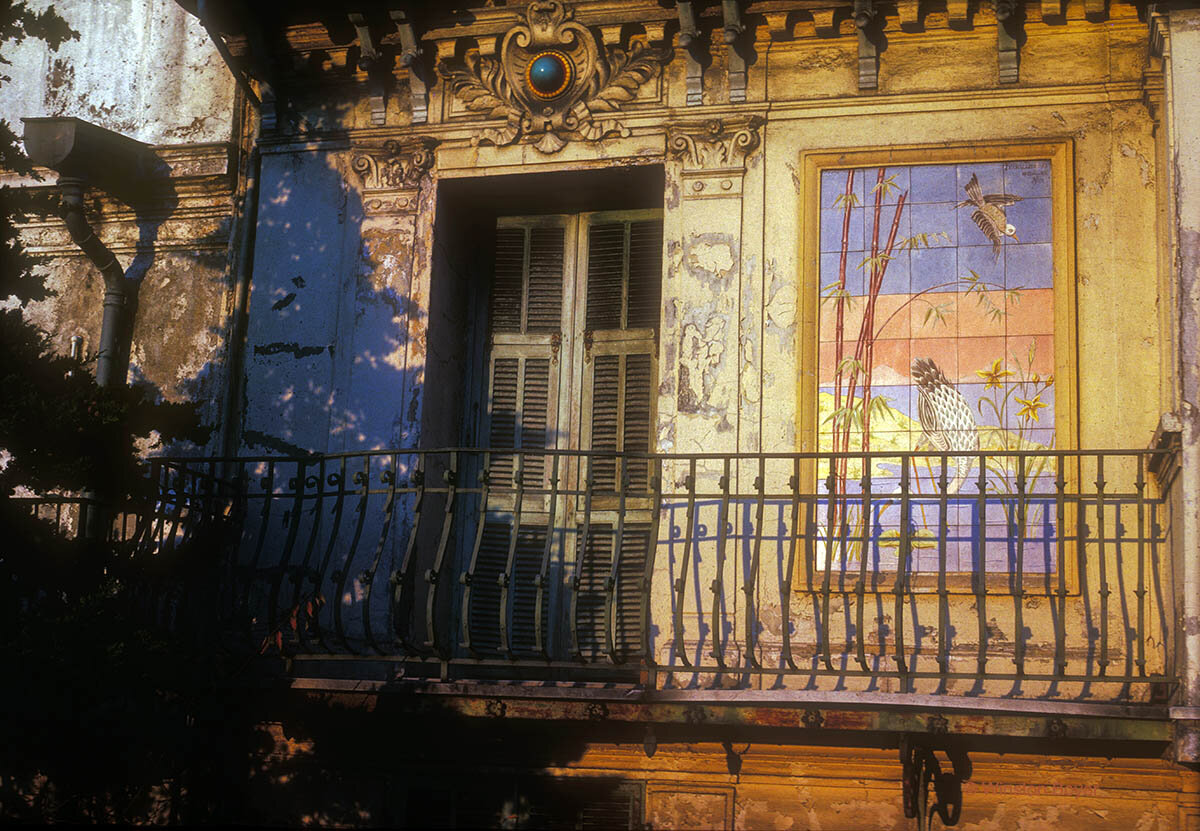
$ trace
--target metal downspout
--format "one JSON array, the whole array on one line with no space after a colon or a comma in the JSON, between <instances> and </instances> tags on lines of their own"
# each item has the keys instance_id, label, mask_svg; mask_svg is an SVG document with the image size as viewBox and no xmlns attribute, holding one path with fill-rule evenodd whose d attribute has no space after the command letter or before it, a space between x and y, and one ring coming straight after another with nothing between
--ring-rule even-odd
<instances>
[{"instance_id":1,"label":"metal downspout","mask_svg":"<svg viewBox=\"0 0 1200 831\"><path fill-rule=\"evenodd\" d=\"M97 357L96 380L99 387L107 388L124 385L124 377L118 373L119 337L124 320L127 297L125 273L115 256L97 236L85 217L83 198L84 181L79 178L62 176L59 180L65 224L73 241L100 271L105 283L105 291L99 349Z\"/></svg>"},{"instance_id":2,"label":"metal downspout","mask_svg":"<svg viewBox=\"0 0 1200 831\"><path fill-rule=\"evenodd\" d=\"M73 241L97 268L104 279L105 289L101 330L95 377L98 386L106 389L125 385L125 375L120 362L120 337L125 327L127 294L125 273L114 254L96 235L85 216L83 196L84 179L62 175L59 180L64 222ZM102 540L107 534L109 511L107 507L113 495L112 482L101 482L84 491L83 515L79 519L84 538L91 540Z\"/></svg>"}]
</instances>

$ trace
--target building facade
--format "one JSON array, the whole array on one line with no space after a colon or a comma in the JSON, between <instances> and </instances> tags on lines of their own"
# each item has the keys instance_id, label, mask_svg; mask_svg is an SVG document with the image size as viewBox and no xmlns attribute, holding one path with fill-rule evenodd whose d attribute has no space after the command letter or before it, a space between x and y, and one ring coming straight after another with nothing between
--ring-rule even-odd
<instances>
[{"instance_id":1,"label":"building facade","mask_svg":"<svg viewBox=\"0 0 1200 831\"><path fill-rule=\"evenodd\" d=\"M156 495L115 526L145 557L174 545L215 545L225 557L212 605L231 643L287 659L278 698L328 697L402 733L421 721L433 748L347 783L369 821L468 826L904 828L927 819L964 828L1200 828L1200 563L1196 282L1200 261L1199 12L1185 4L1028 3L555 1L474 4L113 2L63 6L82 39L43 59L4 116L26 118L26 149L48 169L42 189L85 178L90 222L137 288L128 377L172 399L201 401L218 433L208 448L146 448ZM62 344L103 342L96 270L52 216L23 228L60 295L26 310ZM151 193L127 198L87 148L110 140L72 117L125 137ZM268 709L262 720L281 766L336 764ZM62 157L42 151L47 130L70 146ZM316 799L309 818L335 820Z\"/></svg>"}]
</instances>

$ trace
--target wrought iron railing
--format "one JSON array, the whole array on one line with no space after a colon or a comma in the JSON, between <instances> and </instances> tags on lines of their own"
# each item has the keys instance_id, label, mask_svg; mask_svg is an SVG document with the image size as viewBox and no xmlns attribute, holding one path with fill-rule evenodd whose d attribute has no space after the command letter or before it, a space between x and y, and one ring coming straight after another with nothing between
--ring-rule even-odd
<instances>
[{"instance_id":1,"label":"wrought iron railing","mask_svg":"<svg viewBox=\"0 0 1200 831\"><path fill-rule=\"evenodd\" d=\"M206 562L214 589L206 607L230 643L310 662L306 672L361 673L368 662L403 665L405 674L444 677L628 680L660 686L791 687L983 694L1113 697L1147 701L1172 682L1171 645L1175 626L1168 566L1169 505L1152 471L1164 468L1161 451L991 451L966 458L938 453L811 454L617 454L596 452L451 449L386 451L322 456L149 461L148 488L113 527L132 559ZM154 601L171 618L194 591L186 581L163 580L174 599Z\"/></svg>"}]
</instances>

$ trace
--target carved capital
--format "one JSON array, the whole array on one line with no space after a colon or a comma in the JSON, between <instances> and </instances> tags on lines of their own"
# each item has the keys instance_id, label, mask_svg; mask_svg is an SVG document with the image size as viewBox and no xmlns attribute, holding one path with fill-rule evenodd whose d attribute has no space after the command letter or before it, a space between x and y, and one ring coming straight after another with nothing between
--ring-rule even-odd
<instances>
[{"instance_id":1,"label":"carved capital","mask_svg":"<svg viewBox=\"0 0 1200 831\"><path fill-rule=\"evenodd\" d=\"M350 166L359 179L363 197L364 210L368 216L416 212L419 187L422 179L434 165L437 140L422 137L402 141L388 140L380 146L355 148L351 155Z\"/></svg>"},{"instance_id":2,"label":"carved capital","mask_svg":"<svg viewBox=\"0 0 1200 831\"><path fill-rule=\"evenodd\" d=\"M527 139L542 153L556 153L571 139L597 141L611 135L629 136L629 129L617 118L625 104L636 97L640 88L658 74L671 53L638 40L626 50L614 45L607 45L591 30L574 20L572 8L559 0L532 0L526 8L524 18L503 35L497 56L470 50L462 61L441 60L436 67L448 90L470 112L505 120L504 127L483 129L472 142L503 146Z\"/></svg>"},{"instance_id":3,"label":"carved capital","mask_svg":"<svg viewBox=\"0 0 1200 831\"><path fill-rule=\"evenodd\" d=\"M755 115L747 118L735 119L714 119L703 122L673 124L668 133L668 149L671 155L682 160L685 172L743 171L747 157L760 145L760 131L765 121L761 116Z\"/></svg>"}]
</instances>

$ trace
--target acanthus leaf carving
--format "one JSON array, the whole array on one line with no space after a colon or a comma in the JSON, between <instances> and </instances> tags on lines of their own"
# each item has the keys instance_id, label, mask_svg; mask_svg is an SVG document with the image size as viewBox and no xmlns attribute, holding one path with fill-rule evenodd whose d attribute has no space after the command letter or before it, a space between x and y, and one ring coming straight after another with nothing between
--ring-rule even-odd
<instances>
[{"instance_id":1,"label":"acanthus leaf carving","mask_svg":"<svg viewBox=\"0 0 1200 831\"><path fill-rule=\"evenodd\" d=\"M630 131L616 118L597 118L598 114L619 115L624 105L637 97L639 89L657 75L672 53L637 40L627 49L602 45L595 34L573 19L573 11L560 0L533 0L526 8L525 19L508 30L502 40L498 58L469 52L461 62L440 61L437 68L450 93L470 112L507 120L504 127L483 129L472 142L502 146L527 138L540 153L557 153L571 138L595 142L612 135L627 136ZM559 63L563 80L560 88L548 92L539 90L532 76L532 65L541 58Z\"/></svg>"},{"instance_id":2,"label":"acanthus leaf carving","mask_svg":"<svg viewBox=\"0 0 1200 831\"><path fill-rule=\"evenodd\" d=\"M388 140L380 146L355 148L350 160L350 167L358 176L361 184L364 206L368 215L383 215L415 211L421 181L434 165L437 140L426 136L403 141Z\"/></svg>"},{"instance_id":3,"label":"acanthus leaf carving","mask_svg":"<svg viewBox=\"0 0 1200 831\"><path fill-rule=\"evenodd\" d=\"M668 134L668 147L673 156L682 160L685 170L700 170L743 169L747 157L757 148L760 142L760 131L765 121L760 115L754 115L743 119L714 119L698 123L681 123L672 126Z\"/></svg>"}]
</instances>

